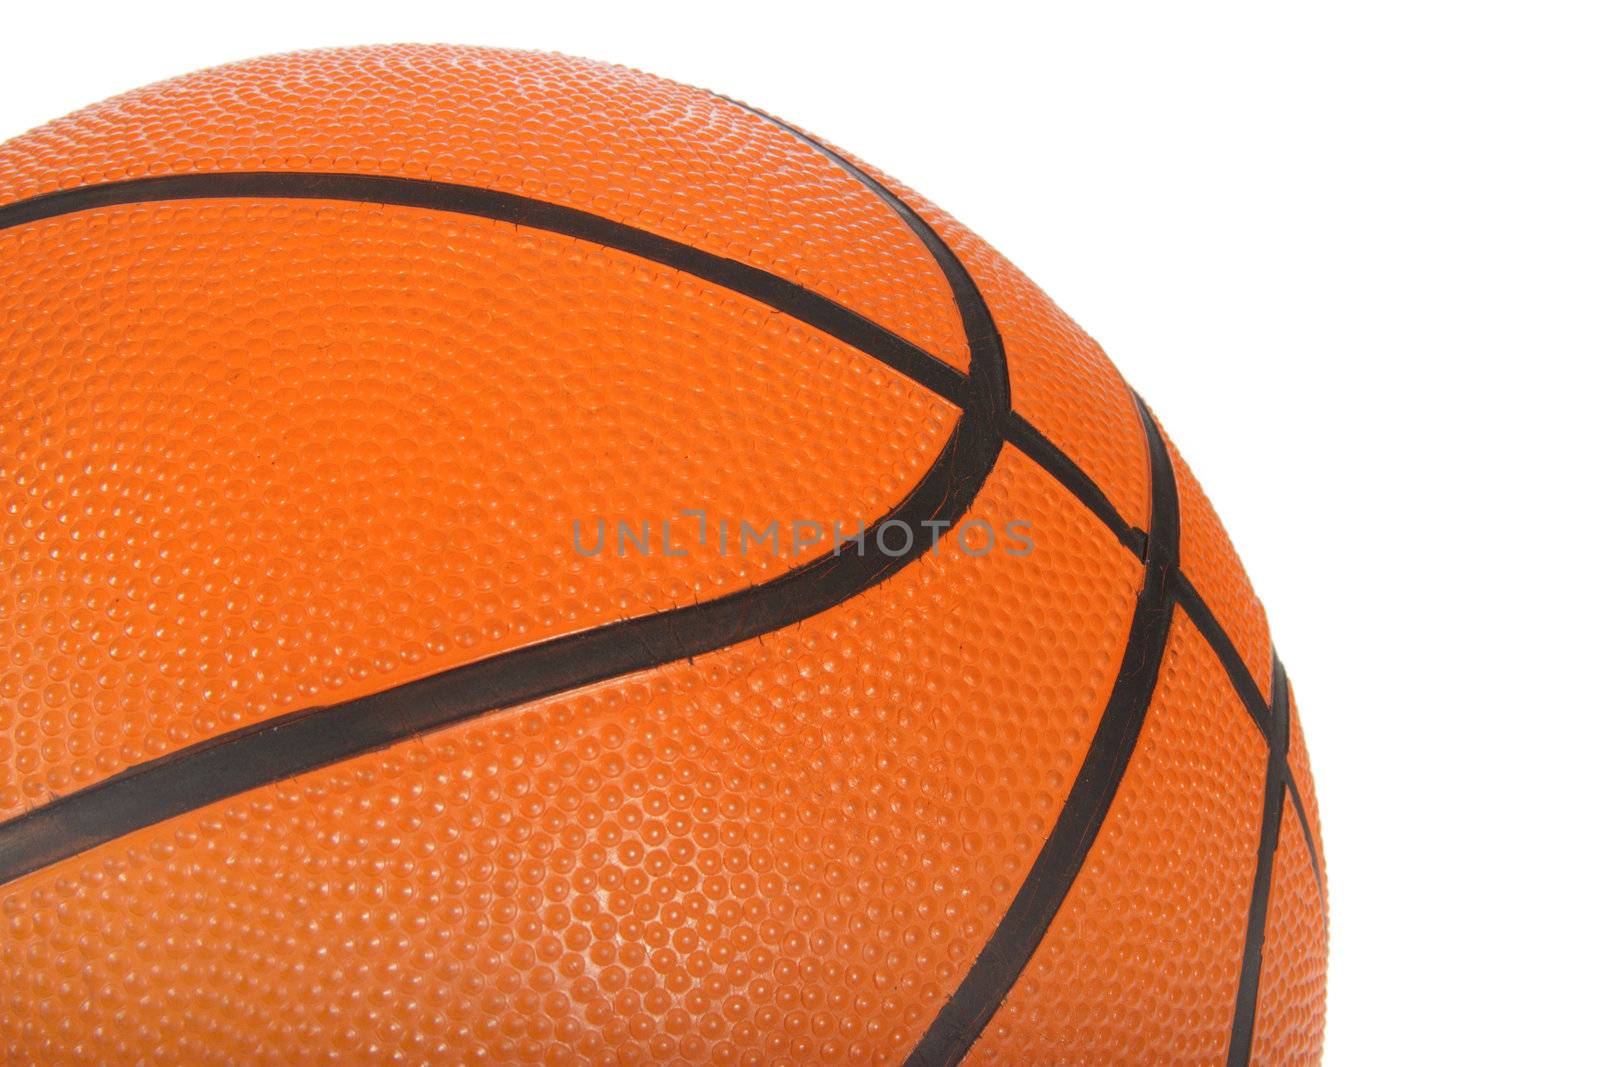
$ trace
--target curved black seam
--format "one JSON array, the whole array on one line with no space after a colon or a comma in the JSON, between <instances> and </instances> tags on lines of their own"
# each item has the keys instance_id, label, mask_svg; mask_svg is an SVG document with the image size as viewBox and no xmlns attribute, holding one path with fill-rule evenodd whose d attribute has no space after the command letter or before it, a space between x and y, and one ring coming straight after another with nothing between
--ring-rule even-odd
<instances>
[{"instance_id":1,"label":"curved black seam","mask_svg":"<svg viewBox=\"0 0 1600 1067\"><path fill-rule=\"evenodd\" d=\"M1239 698L1264 738L1270 739L1272 731L1272 712L1260 691L1251 672L1219 621L1186 575L1180 574L1177 579L1177 593L1178 601L1212 649Z\"/></svg>"},{"instance_id":2,"label":"curved black seam","mask_svg":"<svg viewBox=\"0 0 1600 1067\"><path fill-rule=\"evenodd\" d=\"M1055 478L1084 504L1123 545L1142 558L1146 550L1145 534L1128 524L1097 483L1055 444L1017 412L1010 409L1005 426L1006 439ZM721 98L778 127L833 161L863 184L874 189L892 206L934 257L947 277L956 271L974 295L979 291L962 261L922 217L863 168L821 140L788 123L746 103L727 97ZM967 336L991 334L997 330L982 299L966 300L956 291L956 300ZM988 321L976 318L979 311ZM1009 390L1005 402L1009 409Z\"/></svg>"},{"instance_id":3,"label":"curved black seam","mask_svg":"<svg viewBox=\"0 0 1600 1067\"><path fill-rule=\"evenodd\" d=\"M1326 909L1326 888L1320 859L1307 813L1292 767L1288 766L1285 759L1284 774L1289 797L1294 808L1303 838L1305 842L1317 887L1321 905Z\"/></svg>"},{"instance_id":4,"label":"curved black seam","mask_svg":"<svg viewBox=\"0 0 1600 1067\"><path fill-rule=\"evenodd\" d=\"M362 174L278 172L229 172L143 178L60 191L0 206L0 230L104 207L211 199L317 199L445 211L561 234L632 254L748 296L868 354L955 405L965 406L969 376L905 339L828 298L760 269L589 212L498 191L429 180ZM1005 437L1064 485L1134 554L1143 556L1145 533L1128 525L1094 480L1060 449L1010 407L1009 386L1002 360L998 372L979 360L993 408L1006 411ZM778 119L752 111L826 155L883 198L927 248L948 279L969 342L999 346L998 330L969 273L940 236L912 209L847 158Z\"/></svg>"},{"instance_id":5,"label":"curved black seam","mask_svg":"<svg viewBox=\"0 0 1600 1067\"><path fill-rule=\"evenodd\" d=\"M907 340L829 298L759 268L592 213L507 192L430 180L354 173L224 172L139 178L54 192L0 206L0 230L99 208L212 199L312 199L431 210L486 219L568 236L621 251L683 272L754 299L874 357L959 407L965 407L967 376ZM995 394L1008 405L1008 394L1002 386ZM997 377L1004 379L1003 360Z\"/></svg>"},{"instance_id":6,"label":"curved black seam","mask_svg":"<svg viewBox=\"0 0 1600 1067\"><path fill-rule=\"evenodd\" d=\"M1007 421L1007 440L1032 459L1073 494L1104 524L1123 546L1140 558L1145 556L1147 536L1126 522L1109 499L1088 474L1040 431L1013 410Z\"/></svg>"},{"instance_id":7,"label":"curved black seam","mask_svg":"<svg viewBox=\"0 0 1600 1067\"><path fill-rule=\"evenodd\" d=\"M996 346L1001 344L998 331L987 303L963 262L926 220L900 197L855 162L806 132L749 104L727 97L720 98L775 126L824 156L872 191L894 211L930 253L949 283L970 349L974 342ZM998 398L1003 409L1010 410L1010 384L1004 367L983 366L973 359L970 377L988 377L987 388Z\"/></svg>"},{"instance_id":8,"label":"curved black seam","mask_svg":"<svg viewBox=\"0 0 1600 1067\"><path fill-rule=\"evenodd\" d=\"M1289 735L1289 705L1287 680L1282 665L1274 655L1269 755L1266 769L1262 821L1256 866L1248 913L1227 1061L1228 1067L1247 1067L1251 1057L1273 871L1286 792L1287 751Z\"/></svg>"},{"instance_id":9,"label":"curved black seam","mask_svg":"<svg viewBox=\"0 0 1600 1067\"><path fill-rule=\"evenodd\" d=\"M1092 477L1019 413L1011 409L1005 423L1005 438L1053 477L1095 515L1126 549L1145 560L1148 534L1128 523ZM1265 699L1233 643L1187 576L1174 566L1185 611L1201 631L1228 674L1245 707L1265 738L1269 733L1269 715ZM822 153L866 185L879 189L881 197L888 191L856 163L813 136L765 112L732 98L722 98L777 126ZM970 280L965 267L922 217L895 196L890 203L940 262L948 275L952 267ZM1284 772L1317 877L1319 892L1324 891L1318 851L1292 770L1285 765ZM963 307L963 319L970 337L974 326ZM1142 401L1135 397L1142 417L1149 418Z\"/></svg>"},{"instance_id":10,"label":"curved black seam","mask_svg":"<svg viewBox=\"0 0 1600 1067\"><path fill-rule=\"evenodd\" d=\"M1005 438L1066 488L1101 521L1123 546L1149 564L1149 535L1128 523L1096 482L1077 463L1014 409L1006 416ZM1176 565L1176 534L1171 572L1180 585L1174 595L1184 595L1186 609L1224 667L1249 714L1265 737L1269 734L1268 714L1263 697L1236 649L1202 597ZM822 141L776 117L733 98L722 98L769 122L819 151L882 196L889 192L857 164ZM887 194L891 204L934 256L949 277L952 268L971 281L965 267L925 220L897 197ZM1285 755L1278 756L1282 773L1297 811L1321 895L1324 891L1316 846L1294 776ZM1163 462L1171 462L1142 398L1132 396L1147 433L1154 431ZM970 338L974 325L963 307L963 320ZM1173 493L1174 522L1176 518L1176 489ZM1006 988L1020 976L1021 967ZM1153 500L1151 526L1155 525Z\"/></svg>"},{"instance_id":11,"label":"curved black seam","mask_svg":"<svg viewBox=\"0 0 1600 1067\"><path fill-rule=\"evenodd\" d=\"M1108 702L1058 818L1002 918L954 993L943 1005L905 1062L919 1067L957 1064L978 1038L1034 954L1072 886L1111 807L1139 737L1157 682L1172 622L1175 600L1173 575L1178 565L1179 517L1175 476L1160 433L1144 403L1135 398L1147 441L1151 490L1151 515L1143 582L1133 609L1129 635Z\"/></svg>"},{"instance_id":12,"label":"curved black seam","mask_svg":"<svg viewBox=\"0 0 1600 1067\"><path fill-rule=\"evenodd\" d=\"M960 398L962 412L935 462L908 495L868 528L859 548L815 559L762 584L705 602L631 619L517 649L332 706L302 709L238 729L143 763L0 824L0 885L122 835L255 788L317 769L501 709L726 647L801 621L857 595L917 560L966 513L999 458L1009 397L1004 351L983 298L960 263L946 277L974 332L967 337L974 374L965 376L852 311L764 272L595 216L507 194L441 183L354 175L245 174L146 179L57 193L0 208L0 229L93 207L142 202L158 191L165 200L240 196L342 199L378 192L397 198L386 203L473 214L599 241L723 284L816 326L910 376L950 385L941 395ZM910 548L896 556L878 546L877 532L893 521L912 530ZM897 212L905 207L890 191L862 176ZM934 255L945 265L954 259L935 234Z\"/></svg>"},{"instance_id":13,"label":"curved black seam","mask_svg":"<svg viewBox=\"0 0 1600 1067\"><path fill-rule=\"evenodd\" d=\"M1211 648L1252 720L1270 745L1273 735L1273 712L1257 687L1254 676L1219 621L1187 575L1180 572L1176 577L1178 602ZM1319 894L1325 900L1326 891L1319 851L1293 770L1287 765L1287 747L1273 757L1283 764L1281 769L1309 852Z\"/></svg>"}]
</instances>

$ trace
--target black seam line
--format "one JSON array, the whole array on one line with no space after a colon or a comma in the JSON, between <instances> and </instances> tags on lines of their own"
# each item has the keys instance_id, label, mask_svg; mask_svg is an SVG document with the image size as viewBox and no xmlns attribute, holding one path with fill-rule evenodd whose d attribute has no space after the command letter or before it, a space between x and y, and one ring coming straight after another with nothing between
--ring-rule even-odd
<instances>
[{"instance_id":1,"label":"black seam line","mask_svg":"<svg viewBox=\"0 0 1600 1067\"><path fill-rule=\"evenodd\" d=\"M972 375L939 364L952 377L931 374L926 353L831 301L757 270L601 218L492 191L413 180L344 175L247 174L148 179L58 193L0 208L0 228L95 207L143 201L158 193L165 199L285 196L336 200L382 193L389 203L473 214L598 240L741 291L816 326L915 378L919 371L951 386L947 395L961 398L962 411L939 455L911 492L868 529L860 550L822 556L759 585L709 601L631 619L510 651L343 703L291 712L195 744L134 767L0 824L0 884L139 829L264 785L327 766L501 709L723 648L804 620L875 586L919 558L967 511L999 458L1009 398L1004 351L985 303L964 268L946 274L967 325ZM895 520L913 531L909 550L893 556L877 546L876 531ZM867 178L870 188L898 211L905 206L888 190ZM932 251L943 266L953 258L935 234Z\"/></svg>"},{"instance_id":2,"label":"black seam line","mask_svg":"<svg viewBox=\"0 0 1600 1067\"><path fill-rule=\"evenodd\" d=\"M1257 686L1253 675L1216 617L1187 576L1180 573L1177 580L1177 596L1179 602L1213 650L1237 694L1263 737L1270 740L1272 729L1272 712Z\"/></svg>"},{"instance_id":3,"label":"black seam line","mask_svg":"<svg viewBox=\"0 0 1600 1067\"><path fill-rule=\"evenodd\" d=\"M1005 428L1006 439L1056 479L1085 505L1125 547L1142 557L1145 551L1145 535L1131 526L1117 510L1098 484L1055 444L1013 409L1008 415ZM957 271L973 294L979 292L965 266L923 218L896 196L889 203L935 257L947 277ZM822 154L870 188L883 189L881 183L852 160L809 133L739 100L721 98L780 128ZM957 291L956 298L967 336L996 330L991 318L986 324L976 321L971 312L981 309L985 316L988 308L979 300L965 302ZM1008 383L999 383L994 388L1009 388Z\"/></svg>"},{"instance_id":4,"label":"black seam line","mask_svg":"<svg viewBox=\"0 0 1600 1067\"><path fill-rule=\"evenodd\" d=\"M1151 518L1143 582L1133 609L1129 635L1108 702L1060 814L1009 906L957 989L944 1004L905 1062L920 1067L955 1065L966 1055L1032 958L1072 886L1111 807L1138 740L1157 682L1172 622L1175 600L1173 575L1178 565L1179 521L1176 481L1162 437L1144 403L1135 397L1148 445L1151 491Z\"/></svg>"},{"instance_id":5,"label":"black seam line","mask_svg":"<svg viewBox=\"0 0 1600 1067\"><path fill-rule=\"evenodd\" d=\"M1247 1067L1251 1058L1273 871L1286 792L1287 750L1289 734L1289 704L1287 679L1281 664L1274 655L1269 757L1266 766L1262 821L1255 872L1247 920L1227 1062L1228 1067Z\"/></svg>"},{"instance_id":6,"label":"black seam line","mask_svg":"<svg viewBox=\"0 0 1600 1067\"><path fill-rule=\"evenodd\" d=\"M55 192L0 207L0 230L100 208L217 199L308 199L425 209L482 218L568 236L632 254L748 296L861 351L959 407L963 405L969 382L966 374L904 338L824 296L765 271L581 210L488 189L427 180L370 175L285 172L231 172L136 179ZM1006 438L1063 484L1134 553L1142 556L1144 533L1129 526L1093 479L1025 419L1009 409L1009 385L1002 366L998 375L979 361L995 406L1006 411ZM997 330L966 268L924 220L896 198L890 205L927 246L939 267L962 282L956 301L968 338L998 346ZM849 161L778 120L760 116L816 147L864 183L875 181Z\"/></svg>"},{"instance_id":7,"label":"black seam line","mask_svg":"<svg viewBox=\"0 0 1600 1067\"><path fill-rule=\"evenodd\" d=\"M1144 558L1147 533L1125 522L1091 477L1041 433L1014 411L1007 421L1007 439L1059 481L1096 515L1122 544L1137 557ZM1219 660L1245 710L1264 739L1270 736L1270 711L1246 663L1205 600L1181 568L1174 571L1177 600ZM1320 896L1325 896L1325 887L1318 849L1292 768L1284 766L1285 779L1312 862Z\"/></svg>"},{"instance_id":8,"label":"black seam line","mask_svg":"<svg viewBox=\"0 0 1600 1067\"><path fill-rule=\"evenodd\" d=\"M498 191L429 180L358 174L282 172L232 172L135 179L54 192L0 207L0 230L105 207L218 199L309 199L416 208L471 216L566 235L650 260L750 297L866 353L957 406L963 406L970 376L907 340L826 297L763 270L585 211ZM994 406L1006 411L1005 437L1064 485L1129 549L1142 557L1145 535L1126 522L1094 480L1043 434L1010 408L1009 385L1002 362L998 373L979 360ZM922 242L951 282L969 344L999 345L998 331L967 269L926 221L852 162L802 132L760 112L752 112L818 150L881 196Z\"/></svg>"},{"instance_id":9,"label":"black seam line","mask_svg":"<svg viewBox=\"0 0 1600 1067\"><path fill-rule=\"evenodd\" d=\"M889 330L823 295L758 268L589 212L496 190L430 180L365 174L286 172L227 172L141 178L53 192L0 207L0 230L105 207L215 199L309 199L422 209L481 218L568 236L621 251L683 272L751 298L819 330L875 358L959 407L965 407L967 375ZM1002 408L1010 406L1006 390L995 385L1005 379L1003 359L998 373L985 367L991 392ZM975 327L983 336L979 344L997 345L992 323Z\"/></svg>"},{"instance_id":10,"label":"black seam line","mask_svg":"<svg viewBox=\"0 0 1600 1067\"><path fill-rule=\"evenodd\" d=\"M1323 872L1304 803L1292 770L1285 759L1285 780L1288 791L1308 852L1319 895L1319 901L1325 910L1326 904L1326 889Z\"/></svg>"},{"instance_id":11,"label":"black seam line","mask_svg":"<svg viewBox=\"0 0 1600 1067\"><path fill-rule=\"evenodd\" d=\"M1127 522L1091 476L1015 409L1006 416L1005 439L1056 479L1100 520L1119 542L1141 559L1146 559L1148 534ZM1180 568L1173 566L1178 596L1228 674L1245 707L1264 737L1270 736L1270 717L1266 702L1247 666L1211 609ZM735 98L720 96L725 101L771 123L820 152L883 197L939 261L948 278L953 270L965 278L973 293L978 293L963 263L920 215L888 190L860 166L811 134ZM1284 772L1303 830L1321 892L1322 886L1320 861L1299 790L1285 757ZM957 292L957 300L969 338L975 326ZM1132 397L1148 427L1149 413L1141 398ZM980 298L977 303L988 313Z\"/></svg>"},{"instance_id":12,"label":"black seam line","mask_svg":"<svg viewBox=\"0 0 1600 1067\"><path fill-rule=\"evenodd\" d=\"M1115 507L1089 475L1037 429L1013 410L1007 421L1006 439L1032 459L1074 495L1106 526L1122 545L1142 559L1146 550L1146 536L1125 521Z\"/></svg>"},{"instance_id":13,"label":"black seam line","mask_svg":"<svg viewBox=\"0 0 1600 1067\"><path fill-rule=\"evenodd\" d=\"M1005 438L1056 479L1100 520L1135 555L1144 556L1144 532L1131 527L1093 478L1015 410L1006 419ZM772 124L821 153L870 189L883 189L883 184L852 160L809 133L730 96L722 96L724 100ZM889 203L923 243L949 277L950 270L958 270L974 294L979 292L965 266L928 222L896 196ZM980 301L964 301L957 292L957 304L968 339L977 331L996 330L991 319L985 326L971 319L969 310L980 309L987 315L987 307Z\"/></svg>"},{"instance_id":14,"label":"black seam line","mask_svg":"<svg viewBox=\"0 0 1600 1067\"><path fill-rule=\"evenodd\" d=\"M1273 713L1258 689L1253 675L1224 629L1187 575L1180 572L1177 576L1177 599L1213 651L1250 716L1270 746L1273 727ZM1287 763L1287 746L1284 751L1274 755L1283 765L1283 773L1311 859L1319 894L1325 898L1325 888L1319 853L1297 782Z\"/></svg>"},{"instance_id":15,"label":"black seam line","mask_svg":"<svg viewBox=\"0 0 1600 1067\"><path fill-rule=\"evenodd\" d=\"M902 220L934 258L950 285L970 348L975 338L985 344L1000 345L999 334L987 304L963 262L924 218L862 167L827 144L799 128L741 101L726 97L720 98L777 127L821 154L879 196ZM974 362L972 368L973 376L986 375L991 379L986 386L1000 399L1002 407L1010 409L1010 383L1003 367L981 367Z\"/></svg>"}]
</instances>

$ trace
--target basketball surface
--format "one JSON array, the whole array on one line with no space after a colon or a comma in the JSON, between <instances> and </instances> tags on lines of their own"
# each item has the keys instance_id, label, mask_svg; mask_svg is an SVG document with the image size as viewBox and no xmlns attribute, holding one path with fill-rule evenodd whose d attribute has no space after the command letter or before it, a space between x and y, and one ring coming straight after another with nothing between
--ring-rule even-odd
<instances>
[{"instance_id":1,"label":"basketball surface","mask_svg":"<svg viewBox=\"0 0 1600 1067\"><path fill-rule=\"evenodd\" d=\"M1316 799L1295 705L1259 604L1208 501L1153 417L1088 337L1000 255L915 193L806 133L735 102L628 70L560 56L450 47L387 47L283 55L181 77L90 108L0 145L0 1040L6 1063L686 1063L1306 1064L1320 1057L1327 925Z\"/></svg>"}]
</instances>

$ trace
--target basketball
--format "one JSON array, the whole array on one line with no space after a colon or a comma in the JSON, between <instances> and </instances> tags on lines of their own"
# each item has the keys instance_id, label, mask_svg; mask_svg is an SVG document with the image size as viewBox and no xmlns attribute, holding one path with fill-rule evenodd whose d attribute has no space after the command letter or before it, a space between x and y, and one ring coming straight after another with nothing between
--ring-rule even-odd
<instances>
[{"instance_id":1,"label":"basketball","mask_svg":"<svg viewBox=\"0 0 1600 1067\"><path fill-rule=\"evenodd\" d=\"M1001 255L919 195L822 138L736 100L588 59L480 48L394 46L293 53L216 68L135 90L0 145L0 1047L15 1064L1312 1064L1321 1058L1328 905L1316 799L1295 697L1241 563L1188 465L1095 342Z\"/></svg>"}]
</instances>

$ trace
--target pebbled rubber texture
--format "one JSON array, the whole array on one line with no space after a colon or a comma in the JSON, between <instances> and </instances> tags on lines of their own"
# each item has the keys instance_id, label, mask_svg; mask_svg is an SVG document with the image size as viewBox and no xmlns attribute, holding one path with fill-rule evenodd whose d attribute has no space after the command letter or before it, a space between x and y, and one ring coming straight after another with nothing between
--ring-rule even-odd
<instances>
[{"instance_id":1,"label":"pebbled rubber texture","mask_svg":"<svg viewBox=\"0 0 1600 1067\"><path fill-rule=\"evenodd\" d=\"M783 506L820 523L871 521L921 477L954 421L950 406L864 357L738 296L591 245L438 214L353 206L190 204L126 208L0 232L0 307L29 356L10 372L3 445L22 478L51 477L6 517L19 541L5 622L15 638L53 645L38 667L9 673L15 742L26 745L0 795L4 815L184 744L300 704L324 703L516 645L739 588L796 565L762 541L747 553L580 555L573 547L574 520L590 545L600 520L658 523L687 506L764 525ZM87 251L70 280L40 262L48 249L65 245ZM792 443L774 444L791 419L817 429ZM467 314L457 304L482 286L499 295ZM51 530L78 549L64 560L37 533ZM744 455L742 464L684 464L692 455ZM130 442L138 446L137 477L116 477Z\"/></svg>"},{"instance_id":2,"label":"pebbled rubber texture","mask_svg":"<svg viewBox=\"0 0 1600 1067\"><path fill-rule=\"evenodd\" d=\"M1263 695L1270 692L1272 681L1272 649L1264 607L1255 595L1231 541L1191 470L1174 448L1176 475L1184 523L1182 549L1185 573L1233 643Z\"/></svg>"},{"instance_id":3,"label":"pebbled rubber texture","mask_svg":"<svg viewBox=\"0 0 1600 1067\"><path fill-rule=\"evenodd\" d=\"M973 511L991 522L1032 500L1050 506L1030 557L942 552L894 581L775 637L496 716L255 792L116 841L14 883L31 933L0 948L8 990L38 984L58 993L26 1004L20 1018L100 1060L121 1061L174 1032L190 1042L171 1051L188 1062L269 1063L272 1053L316 1054L336 1031L348 1031L351 1051L399 1040L406 1056L452 1058L462 1042L485 1045L490 1062L557 1060L569 1043L582 1060L762 1058L795 1063L897 1060L985 942L1041 843L1107 698L1139 569L1087 512L1016 451L1006 450ZM162 1002L145 1035L96 1023L133 1012L150 996ZM98 984L129 952L140 958L132 980ZM978 660L955 653L974 645L995 650ZM93 1015L61 1010L92 998ZM1022 616L1034 624L1012 632L1005 620ZM70 931L100 931L82 943Z\"/></svg>"},{"instance_id":4,"label":"pebbled rubber texture","mask_svg":"<svg viewBox=\"0 0 1600 1067\"><path fill-rule=\"evenodd\" d=\"M631 71L562 56L411 45L279 56L195 74L109 101L0 146L0 321L0 851L24 814L227 734L551 641L773 583L828 549L579 554L571 522L659 520L693 507L735 521L870 522L915 494L949 449L973 445L968 370L988 384L1007 437L968 515L1030 524L1031 554L962 552L952 532L835 605L765 636L509 708L238 794L68 854L0 884L0 1057L7 1062L894 1063L910 1054L1002 923L1063 809L1111 694L1141 582L1152 463L1134 398L1095 344L996 252L910 191L733 102ZM970 1057L983 1063L1218 1062L1227 1041L1256 857L1266 743L1235 689L1246 672L1266 691L1272 654L1263 614L1199 487L1175 453L1183 571L1218 622L1207 638L1178 609L1144 726L1087 864ZM892 338L910 362L886 361L753 295L599 242L426 207L257 196L115 204L25 220L28 198L147 177L218 173L366 174L481 187L587 213L761 271ZM1272 877L1255 1039L1256 1063L1314 1063L1320 1050L1326 926L1314 790L1297 717L1286 762L1309 818L1287 803ZM979 294L964 305L939 257L942 240ZM1005 357L977 366L986 328L997 332Z\"/></svg>"},{"instance_id":5,"label":"pebbled rubber texture","mask_svg":"<svg viewBox=\"0 0 1600 1067\"><path fill-rule=\"evenodd\" d=\"M882 201L823 156L795 145L793 137L753 113L701 91L609 64L570 57L502 50L412 46L331 50L269 57L185 76L117 97L17 138L0 153L0 201L18 200L63 188L156 175L226 171L354 172L441 180L510 192L592 211L766 269L846 304L960 366L967 364L963 334L943 279L924 247L903 227L886 225Z\"/></svg>"},{"instance_id":6,"label":"pebbled rubber texture","mask_svg":"<svg viewBox=\"0 0 1600 1067\"><path fill-rule=\"evenodd\" d=\"M1289 767L1291 781L1297 784L1304 804L1314 850L1313 858L1321 856L1321 825L1310 761L1303 730L1295 704L1291 699L1290 739L1287 763Z\"/></svg>"},{"instance_id":7,"label":"pebbled rubber texture","mask_svg":"<svg viewBox=\"0 0 1600 1067\"><path fill-rule=\"evenodd\" d=\"M1082 1064L1221 1063L1225 1054L1254 863L1266 753L1199 633L1179 612L1145 729L1084 874L1076 882L1031 965L968 1058L971 1063L1008 1064L1051 1062ZM1212 937L1196 938L1195 930L1214 930Z\"/></svg>"},{"instance_id":8,"label":"pebbled rubber texture","mask_svg":"<svg viewBox=\"0 0 1600 1067\"><path fill-rule=\"evenodd\" d=\"M1326 913L1311 856L1292 810L1285 810L1279 836L1279 852L1275 863L1262 964L1261 981L1251 1063L1316 1063L1323 1043L1327 947Z\"/></svg>"}]
</instances>

